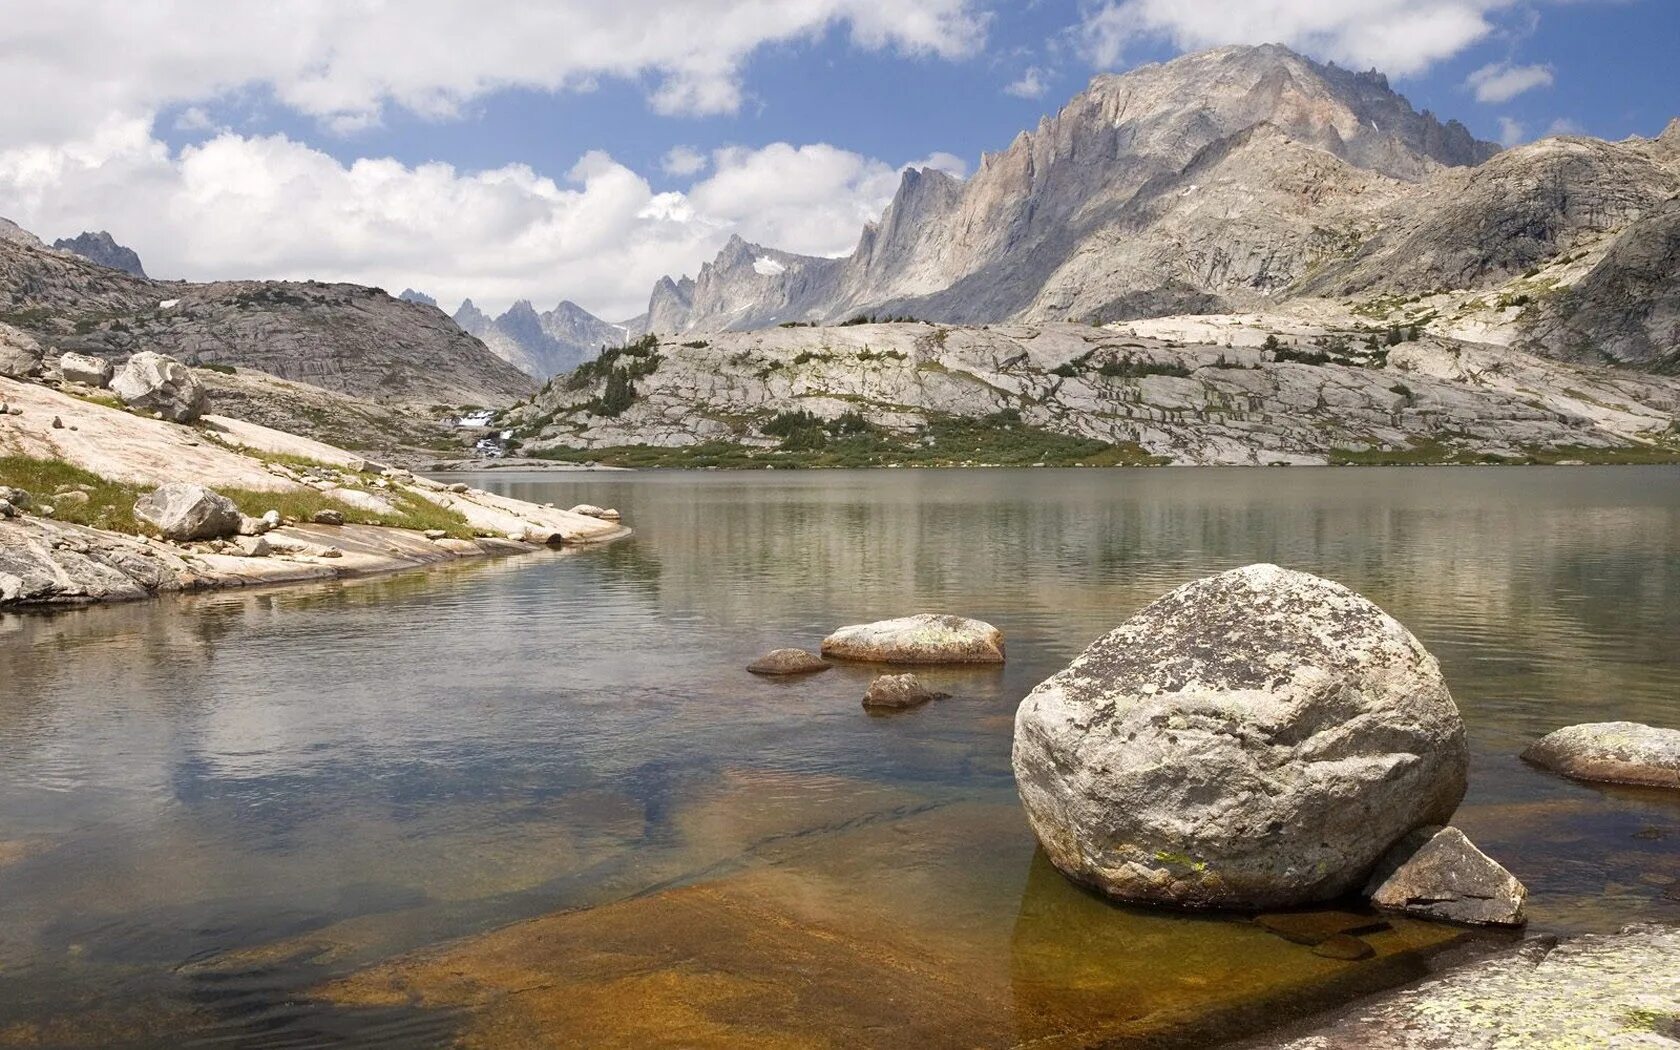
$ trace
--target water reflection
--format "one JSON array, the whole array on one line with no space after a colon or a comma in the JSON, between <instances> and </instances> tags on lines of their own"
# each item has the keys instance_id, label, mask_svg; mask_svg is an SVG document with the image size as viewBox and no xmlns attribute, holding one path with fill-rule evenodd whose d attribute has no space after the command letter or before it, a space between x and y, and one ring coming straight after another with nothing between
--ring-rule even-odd
<instances>
[{"instance_id":1,"label":"water reflection","mask_svg":"<svg viewBox=\"0 0 1680 1050\"><path fill-rule=\"evenodd\" d=\"M1120 1039L1304 1004L1401 973L1436 934L1421 926L1367 964L1334 964L1245 926L1122 911L1082 896L1036 861L1008 773L1010 718L1018 698L1094 638L1173 585L1233 565L1268 559L1341 579L1386 606L1439 655L1472 731L1473 784L1459 823L1530 885L1537 929L1570 931L1680 915L1663 893L1679 879L1680 806L1671 794L1597 789L1549 778L1513 758L1527 739L1566 722L1613 717L1679 723L1673 626L1680 604L1680 472L1635 470L904 472L736 475L491 475L474 481L527 499L619 506L637 535L605 549L475 564L345 584L191 597L0 623L0 1042L70 1045L212 1041L432 1043L451 1034L564 1019L608 1041L623 1002L649 1002L645 968L678 957L696 980L658 1001L710 1004L698 1014L643 1013L690 1037L817 1020L878 1043L873 994L914 995L928 1013L927 1042ZM752 679L741 666L771 646L814 643L837 623L934 608L987 618L1007 631L1011 660L1003 669L930 673L953 698L894 719L867 719L857 704L871 671L845 667L793 684ZM442 963L483 967L510 935L485 932L528 917L568 948L458 985ZM568 976L546 1014L496 1020L481 1009L495 991L541 968ZM582 963L620 951L646 964L617 984ZM852 975L819 988L797 984L800 965Z\"/></svg>"}]
</instances>

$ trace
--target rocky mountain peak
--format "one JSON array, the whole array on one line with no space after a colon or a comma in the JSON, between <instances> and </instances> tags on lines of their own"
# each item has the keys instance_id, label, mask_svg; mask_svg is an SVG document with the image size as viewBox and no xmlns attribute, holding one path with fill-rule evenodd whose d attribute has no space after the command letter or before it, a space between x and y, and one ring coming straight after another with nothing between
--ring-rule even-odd
<instances>
[{"instance_id":1,"label":"rocky mountain peak","mask_svg":"<svg viewBox=\"0 0 1680 1050\"><path fill-rule=\"evenodd\" d=\"M468 333L481 337L490 327L493 322L491 318L476 306L471 299L466 298L452 317L456 324Z\"/></svg>"},{"instance_id":2,"label":"rocky mountain peak","mask_svg":"<svg viewBox=\"0 0 1680 1050\"><path fill-rule=\"evenodd\" d=\"M41 248L45 247L42 241L35 235L9 219L0 216L0 241L26 245L30 247Z\"/></svg>"},{"instance_id":3,"label":"rocky mountain peak","mask_svg":"<svg viewBox=\"0 0 1680 1050\"><path fill-rule=\"evenodd\" d=\"M436 308L438 304L435 298L422 292L409 288L405 288L398 296L400 300Z\"/></svg>"},{"instance_id":4,"label":"rocky mountain peak","mask_svg":"<svg viewBox=\"0 0 1680 1050\"><path fill-rule=\"evenodd\" d=\"M97 264L125 272L138 277L146 277L139 255L130 248L119 244L108 231L82 232L75 238L55 240L52 248L71 252Z\"/></svg>"}]
</instances>

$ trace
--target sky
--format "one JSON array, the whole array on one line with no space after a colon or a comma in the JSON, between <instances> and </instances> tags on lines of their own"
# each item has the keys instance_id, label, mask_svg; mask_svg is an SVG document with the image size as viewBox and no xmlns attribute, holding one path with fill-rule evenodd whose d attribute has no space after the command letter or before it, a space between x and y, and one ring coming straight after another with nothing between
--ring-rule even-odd
<instances>
[{"instance_id":1,"label":"sky","mask_svg":"<svg viewBox=\"0 0 1680 1050\"><path fill-rule=\"evenodd\" d=\"M1680 39L1680 4L1672 0L748 0L477 0L292 0L285 4L190 0L0 0L0 213L48 240L102 228L137 250L154 278L312 278L425 290L451 312L464 296L494 314L523 297L544 310L567 298L612 321L640 314L659 276L694 272L733 235L788 251L844 255L890 200L905 166L934 166L961 176L1081 90L1091 77L1219 44L1276 42L1344 67L1381 69L1418 108L1463 121L1480 137L1514 145L1550 134L1656 135L1680 110L1672 50Z\"/></svg>"}]
</instances>

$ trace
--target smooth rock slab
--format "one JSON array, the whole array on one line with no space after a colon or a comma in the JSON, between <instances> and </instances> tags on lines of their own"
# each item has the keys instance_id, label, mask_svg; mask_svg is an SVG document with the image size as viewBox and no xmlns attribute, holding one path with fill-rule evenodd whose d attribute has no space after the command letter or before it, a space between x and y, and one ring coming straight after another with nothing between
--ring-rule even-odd
<instances>
[{"instance_id":1,"label":"smooth rock slab","mask_svg":"<svg viewBox=\"0 0 1680 1050\"><path fill-rule=\"evenodd\" d=\"M747 670L755 674L770 676L800 675L828 670L832 665L806 650L795 648L782 648L771 651L748 665Z\"/></svg>"},{"instance_id":2,"label":"smooth rock slab","mask_svg":"<svg viewBox=\"0 0 1680 1050\"><path fill-rule=\"evenodd\" d=\"M911 616L840 628L822 641L821 655L846 660L903 664L995 664L1005 662L1003 634L992 625L978 620L949 615L920 614Z\"/></svg>"},{"instance_id":3,"label":"smooth rock slab","mask_svg":"<svg viewBox=\"0 0 1680 1050\"><path fill-rule=\"evenodd\" d=\"M1587 781L1680 788L1680 730L1657 728L1633 722L1582 723L1555 731L1526 748L1521 757L1529 762L1571 778Z\"/></svg>"},{"instance_id":4,"label":"smooth rock slab","mask_svg":"<svg viewBox=\"0 0 1680 1050\"><path fill-rule=\"evenodd\" d=\"M863 706L867 708L892 709L902 709L916 706L934 700L946 698L948 694L930 690L913 674L882 675L875 678L869 687L863 700Z\"/></svg>"},{"instance_id":5,"label":"smooth rock slab","mask_svg":"<svg viewBox=\"0 0 1680 1050\"><path fill-rule=\"evenodd\" d=\"M1278 908L1329 900L1358 887L1392 845L1417 827L1444 824L1464 797L1468 757L1463 724L1435 660L1405 628L1369 601L1331 580L1258 564L1193 582L1159 599L1031 692L1016 712L1013 760L1017 785L1032 826L1051 861L1069 877L1122 900L1187 907Z\"/></svg>"},{"instance_id":6,"label":"smooth rock slab","mask_svg":"<svg viewBox=\"0 0 1680 1050\"><path fill-rule=\"evenodd\" d=\"M204 486L193 483L172 483L161 487L136 501L133 510L134 516L156 527L164 538L178 542L215 539L237 534L241 524L241 514L236 505L229 499Z\"/></svg>"},{"instance_id":7,"label":"smooth rock slab","mask_svg":"<svg viewBox=\"0 0 1680 1050\"><path fill-rule=\"evenodd\" d=\"M1476 925L1519 926L1525 923L1524 906L1528 891L1510 872L1476 848L1456 827L1420 829L1405 838L1383 859L1367 884L1366 893L1375 906L1420 917Z\"/></svg>"}]
</instances>

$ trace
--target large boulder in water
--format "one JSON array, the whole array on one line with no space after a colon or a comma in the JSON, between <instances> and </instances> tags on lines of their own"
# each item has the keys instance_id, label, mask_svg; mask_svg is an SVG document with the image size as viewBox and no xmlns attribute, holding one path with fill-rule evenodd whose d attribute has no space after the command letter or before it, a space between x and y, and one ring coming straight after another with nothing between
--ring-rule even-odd
<instances>
[{"instance_id":1,"label":"large boulder in water","mask_svg":"<svg viewBox=\"0 0 1680 1050\"><path fill-rule=\"evenodd\" d=\"M1556 731L1529 746L1521 755L1525 760L1571 778L1588 781L1680 788L1680 730L1657 728L1634 722L1608 722L1573 725Z\"/></svg>"},{"instance_id":2,"label":"large boulder in water","mask_svg":"<svg viewBox=\"0 0 1680 1050\"><path fill-rule=\"evenodd\" d=\"M1466 791L1467 751L1463 724L1435 660L1405 628L1368 600L1333 582L1270 565L1253 565L1194 582L1159 599L1036 688L1017 711L1012 766L1033 829L1053 863L1071 878L1120 899L1192 907L1271 908L1328 900L1358 887L1391 846L1417 827L1446 824Z\"/></svg>"},{"instance_id":3,"label":"large boulder in water","mask_svg":"<svg viewBox=\"0 0 1680 1050\"><path fill-rule=\"evenodd\" d=\"M978 620L948 615L921 614L894 619L841 627L822 641L822 656L847 660L899 664L994 664L1004 662L1004 642L1002 633L992 625Z\"/></svg>"},{"instance_id":4,"label":"large boulder in water","mask_svg":"<svg viewBox=\"0 0 1680 1050\"><path fill-rule=\"evenodd\" d=\"M147 411L155 411L165 418L181 424L197 420L204 412L208 403L208 394L188 367L167 356L148 351L134 354L110 382L110 387L128 406Z\"/></svg>"},{"instance_id":5,"label":"large boulder in water","mask_svg":"<svg viewBox=\"0 0 1680 1050\"><path fill-rule=\"evenodd\" d=\"M135 517L152 525L167 539L179 542L220 538L237 534L241 526L242 516L237 506L229 499L201 485L193 483L171 483L161 487L137 501L133 509Z\"/></svg>"}]
</instances>

